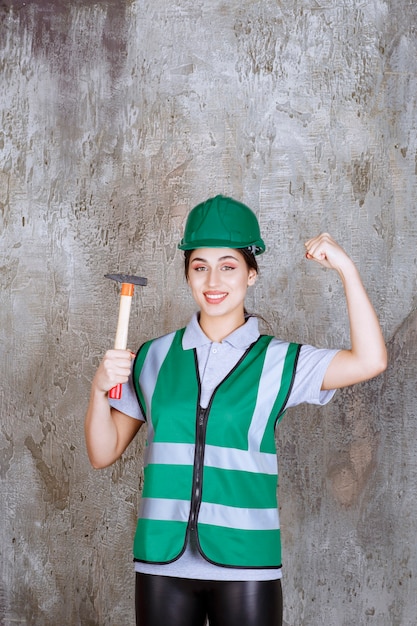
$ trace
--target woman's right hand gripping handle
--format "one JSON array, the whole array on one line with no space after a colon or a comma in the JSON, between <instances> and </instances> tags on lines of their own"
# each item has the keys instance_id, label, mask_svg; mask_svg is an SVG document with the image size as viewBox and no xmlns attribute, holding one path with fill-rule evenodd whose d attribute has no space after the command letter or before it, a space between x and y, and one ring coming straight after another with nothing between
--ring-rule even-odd
<instances>
[{"instance_id":1,"label":"woman's right hand gripping handle","mask_svg":"<svg viewBox=\"0 0 417 626\"><path fill-rule=\"evenodd\" d=\"M93 467L97 469L109 466L118 459L135 436L143 422L133 418L110 407L108 400L108 391L119 383L123 384L128 380L131 370L132 360L135 356L128 350L113 350L107 351L97 370L92 383L89 403L85 418L85 434L88 456Z\"/></svg>"}]
</instances>

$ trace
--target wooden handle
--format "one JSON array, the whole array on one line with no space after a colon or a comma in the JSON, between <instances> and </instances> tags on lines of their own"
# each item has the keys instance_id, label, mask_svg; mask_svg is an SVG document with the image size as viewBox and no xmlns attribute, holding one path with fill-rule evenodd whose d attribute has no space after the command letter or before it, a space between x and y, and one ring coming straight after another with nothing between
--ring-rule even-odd
<instances>
[{"instance_id":1,"label":"wooden handle","mask_svg":"<svg viewBox=\"0 0 417 626\"><path fill-rule=\"evenodd\" d=\"M127 341L128 329L131 305L132 300L132 296L125 295L121 295L120 300L119 313L115 339L114 348L117 349L125 350L127 346Z\"/></svg>"},{"instance_id":2,"label":"wooden handle","mask_svg":"<svg viewBox=\"0 0 417 626\"><path fill-rule=\"evenodd\" d=\"M131 305L134 288L134 284L123 283L121 292L118 319L114 348L117 349L125 350L127 346L127 339ZM121 384L118 384L109 391L109 397L113 399L120 399L122 395L122 388Z\"/></svg>"}]
</instances>

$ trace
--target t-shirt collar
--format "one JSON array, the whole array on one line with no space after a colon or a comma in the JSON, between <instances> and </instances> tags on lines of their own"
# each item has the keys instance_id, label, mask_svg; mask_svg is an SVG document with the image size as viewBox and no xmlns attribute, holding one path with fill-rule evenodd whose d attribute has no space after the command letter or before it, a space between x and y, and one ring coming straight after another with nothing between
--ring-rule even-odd
<instances>
[{"instance_id":1,"label":"t-shirt collar","mask_svg":"<svg viewBox=\"0 0 417 626\"><path fill-rule=\"evenodd\" d=\"M228 343L232 346L239 349L247 349L252 343L258 339L260 335L258 325L258 319L255 317L248 317L246 323L242 326L238 328L222 341ZM198 321L198 313L195 313L187 326L182 339L182 345L184 350L198 348L213 343L205 334L201 328Z\"/></svg>"}]
</instances>

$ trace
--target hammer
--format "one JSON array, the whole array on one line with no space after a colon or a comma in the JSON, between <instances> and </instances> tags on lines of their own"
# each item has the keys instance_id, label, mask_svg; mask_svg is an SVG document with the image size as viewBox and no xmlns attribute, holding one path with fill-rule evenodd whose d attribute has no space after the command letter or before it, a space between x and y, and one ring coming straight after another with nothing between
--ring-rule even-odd
<instances>
[{"instance_id":1,"label":"hammer","mask_svg":"<svg viewBox=\"0 0 417 626\"><path fill-rule=\"evenodd\" d=\"M134 292L134 285L147 286L147 278L130 275L118 274L108 274L104 276L122 284L121 285L119 312L114 348L117 349L125 350L127 346L127 340L131 303ZM122 385L119 383L109 391L109 397L113 399L120 399L122 394Z\"/></svg>"}]
</instances>

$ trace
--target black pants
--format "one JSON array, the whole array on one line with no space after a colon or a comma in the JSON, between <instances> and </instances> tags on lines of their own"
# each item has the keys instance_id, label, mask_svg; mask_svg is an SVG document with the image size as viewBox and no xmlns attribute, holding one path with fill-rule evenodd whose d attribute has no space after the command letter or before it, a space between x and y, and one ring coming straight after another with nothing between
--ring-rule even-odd
<instances>
[{"instance_id":1,"label":"black pants","mask_svg":"<svg viewBox=\"0 0 417 626\"><path fill-rule=\"evenodd\" d=\"M136 626L204 626L208 617L210 626L282 626L282 592L280 580L231 582L227 581L209 581L150 575L136 573Z\"/></svg>"}]
</instances>

